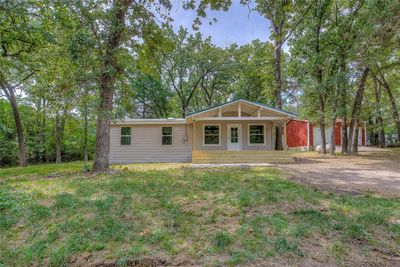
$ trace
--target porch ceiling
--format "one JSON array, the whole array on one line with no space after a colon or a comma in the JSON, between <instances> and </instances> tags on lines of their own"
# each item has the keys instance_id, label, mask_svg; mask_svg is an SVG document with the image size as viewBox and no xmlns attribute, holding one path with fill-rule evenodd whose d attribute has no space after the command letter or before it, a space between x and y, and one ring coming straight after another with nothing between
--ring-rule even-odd
<instances>
[{"instance_id":1,"label":"porch ceiling","mask_svg":"<svg viewBox=\"0 0 400 267\"><path fill-rule=\"evenodd\" d=\"M212 108L192 114L186 117L188 122L206 120L263 120L282 121L287 120L291 118L295 118L296 116L292 114L279 110L274 109L264 105L252 102L246 100L240 99L235 101L231 102Z\"/></svg>"}]
</instances>

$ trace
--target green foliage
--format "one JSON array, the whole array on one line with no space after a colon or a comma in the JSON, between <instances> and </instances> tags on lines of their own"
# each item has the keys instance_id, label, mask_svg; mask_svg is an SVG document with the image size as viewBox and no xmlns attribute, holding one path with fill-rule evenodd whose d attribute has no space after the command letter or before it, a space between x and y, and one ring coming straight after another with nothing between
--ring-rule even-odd
<instances>
[{"instance_id":1,"label":"green foliage","mask_svg":"<svg viewBox=\"0 0 400 267\"><path fill-rule=\"evenodd\" d=\"M23 123L25 127L25 141L27 153L27 160L31 163L36 163L55 160L54 117L42 114L41 110L37 110L28 105L20 104L20 111ZM1 115L0 122L0 166L12 166L17 164L18 156L18 148L17 137L11 107L5 100L0 99L0 110ZM84 134L83 129L84 127L83 122L78 116L71 116L67 118L64 128L62 143L62 154L63 160L68 161L79 160L83 159L83 146ZM90 122L88 132L88 155L92 156L94 148L95 129L93 123ZM47 121L45 126L40 122Z\"/></svg>"}]
</instances>

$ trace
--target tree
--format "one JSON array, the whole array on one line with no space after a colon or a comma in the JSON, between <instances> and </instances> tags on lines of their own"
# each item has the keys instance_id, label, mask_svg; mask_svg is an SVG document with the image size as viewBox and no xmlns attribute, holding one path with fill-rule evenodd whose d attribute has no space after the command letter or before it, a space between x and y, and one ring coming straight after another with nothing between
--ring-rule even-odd
<instances>
[{"instance_id":1,"label":"tree","mask_svg":"<svg viewBox=\"0 0 400 267\"><path fill-rule=\"evenodd\" d=\"M370 69L366 66L363 70L361 75L359 79L358 89L355 97L352 110L350 119L349 134L347 153L348 155L352 153L353 152L357 153L358 152L357 148L358 144L356 140L358 140L358 123L360 119L360 113L366 82ZM356 133L354 133L355 128L357 129Z\"/></svg>"},{"instance_id":2,"label":"tree","mask_svg":"<svg viewBox=\"0 0 400 267\"><path fill-rule=\"evenodd\" d=\"M303 68L302 74L300 78L300 83L302 84L305 94L303 99L307 99L307 104L303 108L310 109L308 114L318 118L314 120L318 122L321 134L322 149L322 153L326 153L325 121L326 115L326 108L327 98L329 94L329 76L337 62L329 57L330 51L327 47L327 40L329 36L327 29L327 25L332 3L330 0L319 0L311 8L309 15L305 17L304 22L299 29L294 38L292 53L297 62L295 63L298 68ZM318 105L317 109L314 107Z\"/></svg>"},{"instance_id":3,"label":"tree","mask_svg":"<svg viewBox=\"0 0 400 267\"><path fill-rule=\"evenodd\" d=\"M395 123L397 131L397 135L398 141L400 138L400 117L395 98L390 87L385 78L384 74L380 73L379 78L375 76L374 78L385 90L389 99L391 110L391 112L392 118Z\"/></svg>"},{"instance_id":4,"label":"tree","mask_svg":"<svg viewBox=\"0 0 400 267\"><path fill-rule=\"evenodd\" d=\"M43 26L45 22L40 20L43 18L43 13L38 2L34 1L26 2L19 2L7 1L0 4L0 33L0 39L1 43L0 52L0 86L4 94L10 103L12 108L16 126L19 148L19 163L21 167L27 165L25 150L24 131L18 106L17 101L16 89L20 88L22 84L32 77L35 71L31 63L33 59L32 55L42 43L43 39Z\"/></svg>"},{"instance_id":5,"label":"tree","mask_svg":"<svg viewBox=\"0 0 400 267\"><path fill-rule=\"evenodd\" d=\"M378 126L379 136L379 147L384 149L385 145L385 132L383 122L381 106L381 100L382 96L381 91L381 86L379 82L377 80L376 76L372 76L374 77L374 93L376 104L376 114L377 112L376 122Z\"/></svg>"},{"instance_id":6,"label":"tree","mask_svg":"<svg viewBox=\"0 0 400 267\"><path fill-rule=\"evenodd\" d=\"M271 37L273 41L274 51L274 75L275 85L274 94L275 108L282 109L282 72L281 68L282 56L282 48L285 43L291 36L295 29L308 11L308 7L304 10L300 8L304 3L300 2L302 5L295 5L295 1L287 0L273 0L269 1L261 0L256 0L257 5L256 10L271 22L271 27L272 32ZM282 150L283 148L282 138L283 132L282 127L276 127L276 150ZM301 11L296 13L295 9L298 9L299 7Z\"/></svg>"},{"instance_id":7,"label":"tree","mask_svg":"<svg viewBox=\"0 0 400 267\"><path fill-rule=\"evenodd\" d=\"M187 30L181 28L176 35L172 30L167 31L173 43L173 48L168 51L163 51L161 55L161 73L163 82L176 93L180 107L180 114L183 118L187 115L190 104L196 92L200 87L200 83L219 66L211 64L206 55L200 53L204 42L208 42L211 40L203 40L200 32L193 36L188 34Z\"/></svg>"},{"instance_id":8,"label":"tree","mask_svg":"<svg viewBox=\"0 0 400 267\"><path fill-rule=\"evenodd\" d=\"M230 48L230 52L233 56L234 62L231 66L234 66L234 80L231 85L232 89L231 90L234 94L236 98L243 98L255 101L270 103L274 103L274 91L272 90L274 83L274 73L273 64L274 60L273 53L273 46L268 42L265 43L258 40L254 40L250 43L239 47L234 46Z\"/></svg>"}]
</instances>

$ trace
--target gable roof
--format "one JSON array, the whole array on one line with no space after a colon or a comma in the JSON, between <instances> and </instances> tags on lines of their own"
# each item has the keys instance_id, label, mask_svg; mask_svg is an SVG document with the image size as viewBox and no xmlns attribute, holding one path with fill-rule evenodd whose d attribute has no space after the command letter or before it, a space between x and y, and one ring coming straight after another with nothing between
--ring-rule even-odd
<instances>
[{"instance_id":1,"label":"gable roof","mask_svg":"<svg viewBox=\"0 0 400 267\"><path fill-rule=\"evenodd\" d=\"M241 98L235 100L229 101L225 103L217 105L204 109L194 112L188 114L185 118L191 117L199 114L213 110L239 102L243 102L260 107L269 110L280 113L293 118L297 118L297 115L283 110L274 108L258 102L248 100Z\"/></svg>"}]
</instances>

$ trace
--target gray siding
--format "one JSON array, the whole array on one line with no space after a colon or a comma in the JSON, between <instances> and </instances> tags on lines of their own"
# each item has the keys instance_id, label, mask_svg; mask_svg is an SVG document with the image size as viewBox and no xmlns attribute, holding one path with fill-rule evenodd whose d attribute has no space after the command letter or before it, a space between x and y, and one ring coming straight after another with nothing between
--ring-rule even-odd
<instances>
[{"instance_id":1,"label":"gray siding","mask_svg":"<svg viewBox=\"0 0 400 267\"><path fill-rule=\"evenodd\" d=\"M119 164L151 162L191 162L192 154L192 131L191 126L179 125L158 125L133 125L111 126L110 155L110 164ZM168 127L172 127L173 131L173 145L162 145L161 141L162 137L161 130L163 126ZM120 127L131 127L131 145L120 145ZM184 141L186 133L187 130L187 141Z\"/></svg>"}]
</instances>

